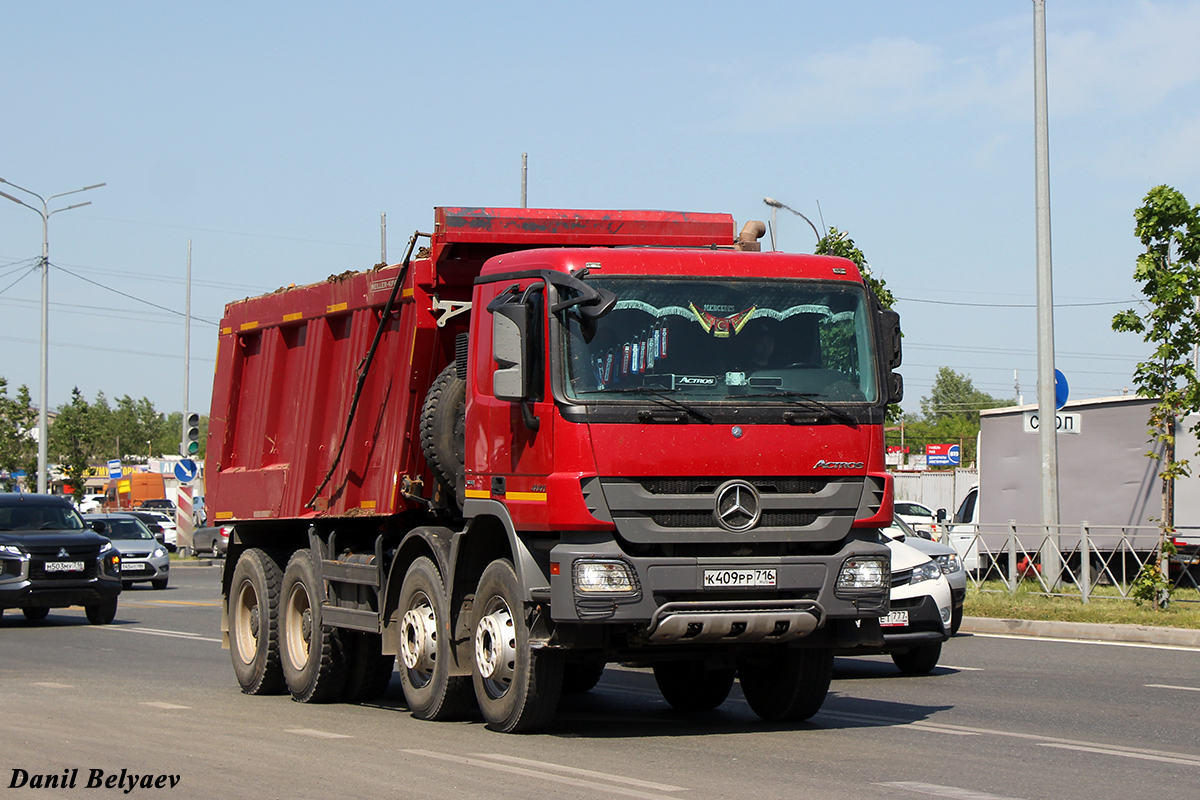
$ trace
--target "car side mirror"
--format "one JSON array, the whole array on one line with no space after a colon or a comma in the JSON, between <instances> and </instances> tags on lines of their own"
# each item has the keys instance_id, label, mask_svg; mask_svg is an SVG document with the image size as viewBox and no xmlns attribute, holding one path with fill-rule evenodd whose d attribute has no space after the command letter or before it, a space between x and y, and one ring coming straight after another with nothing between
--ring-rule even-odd
<instances>
[{"instance_id":1,"label":"car side mirror","mask_svg":"<svg viewBox=\"0 0 1200 800\"><path fill-rule=\"evenodd\" d=\"M106 529L106 525L103 521L99 520L95 520L90 523L91 529L95 532L101 534L105 533Z\"/></svg>"},{"instance_id":2,"label":"car side mirror","mask_svg":"<svg viewBox=\"0 0 1200 800\"><path fill-rule=\"evenodd\" d=\"M936 513L936 518L938 523L944 523L947 518L947 510L944 508L939 508Z\"/></svg>"}]
</instances>

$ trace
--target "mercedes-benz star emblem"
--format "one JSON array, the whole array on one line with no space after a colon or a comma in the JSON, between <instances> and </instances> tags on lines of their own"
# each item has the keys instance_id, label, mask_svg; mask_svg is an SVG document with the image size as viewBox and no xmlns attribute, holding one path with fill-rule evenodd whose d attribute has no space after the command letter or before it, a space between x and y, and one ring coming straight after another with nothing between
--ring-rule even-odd
<instances>
[{"instance_id":1,"label":"mercedes-benz star emblem","mask_svg":"<svg viewBox=\"0 0 1200 800\"><path fill-rule=\"evenodd\" d=\"M743 480L729 480L717 489L714 516L718 524L726 530L737 533L748 531L757 525L761 516L761 504L759 494L753 485Z\"/></svg>"}]
</instances>

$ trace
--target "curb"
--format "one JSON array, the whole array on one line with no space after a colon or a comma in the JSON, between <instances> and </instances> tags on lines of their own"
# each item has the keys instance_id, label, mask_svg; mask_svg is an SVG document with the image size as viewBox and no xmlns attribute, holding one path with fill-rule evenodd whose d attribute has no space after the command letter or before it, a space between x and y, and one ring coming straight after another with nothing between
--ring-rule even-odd
<instances>
[{"instance_id":1,"label":"curb","mask_svg":"<svg viewBox=\"0 0 1200 800\"><path fill-rule=\"evenodd\" d=\"M171 569L182 568L207 567L215 565L214 560L210 558L206 559L194 559L190 558L185 560L184 559L174 560L170 562Z\"/></svg>"},{"instance_id":2,"label":"curb","mask_svg":"<svg viewBox=\"0 0 1200 800\"><path fill-rule=\"evenodd\" d=\"M1200 630L1123 624L1074 623L1070 622L964 617L960 631L966 633L1033 636L1099 642L1141 643L1200 648Z\"/></svg>"}]
</instances>

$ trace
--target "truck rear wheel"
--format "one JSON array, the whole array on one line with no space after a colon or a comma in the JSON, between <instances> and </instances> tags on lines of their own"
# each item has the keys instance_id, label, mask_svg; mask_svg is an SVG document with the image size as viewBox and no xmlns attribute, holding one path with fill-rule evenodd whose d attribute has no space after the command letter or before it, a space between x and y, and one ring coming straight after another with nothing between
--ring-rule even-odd
<instances>
[{"instance_id":1,"label":"truck rear wheel","mask_svg":"<svg viewBox=\"0 0 1200 800\"><path fill-rule=\"evenodd\" d=\"M655 664L653 669L656 682L662 695L673 708L680 711L691 712L712 710L724 703L730 693L735 677L735 670L731 668L719 669L706 669L703 659L664 662Z\"/></svg>"},{"instance_id":2,"label":"truck rear wheel","mask_svg":"<svg viewBox=\"0 0 1200 800\"><path fill-rule=\"evenodd\" d=\"M288 689L296 701L320 703L335 700L340 696L345 684L345 656L340 632L322 624L321 603L324 591L310 552L304 549L295 553L290 559L282 580L279 631L279 645L283 675Z\"/></svg>"},{"instance_id":3,"label":"truck rear wheel","mask_svg":"<svg viewBox=\"0 0 1200 800\"><path fill-rule=\"evenodd\" d=\"M410 712L419 719L440 721L462 717L470 708L473 698L469 676L449 676L451 637L443 581L434 563L428 557L419 557L409 566L403 582L396 615L400 626L401 684Z\"/></svg>"},{"instance_id":4,"label":"truck rear wheel","mask_svg":"<svg viewBox=\"0 0 1200 800\"><path fill-rule=\"evenodd\" d=\"M230 649L234 671L243 692L252 695L277 694L285 689L279 655L277 618L282 572L274 559L261 549L253 548L242 553L235 568L229 592L228 611Z\"/></svg>"},{"instance_id":5,"label":"truck rear wheel","mask_svg":"<svg viewBox=\"0 0 1200 800\"><path fill-rule=\"evenodd\" d=\"M373 700L383 695L386 691L394 673L395 655L382 655L381 635L365 632L345 630L341 632L346 657L345 682L342 698L348 702L361 702Z\"/></svg>"},{"instance_id":6,"label":"truck rear wheel","mask_svg":"<svg viewBox=\"0 0 1200 800\"><path fill-rule=\"evenodd\" d=\"M508 733L528 733L548 724L556 712L561 692L564 669L562 652L546 649L532 650L529 639L530 629L519 585L512 562L500 558L489 565L481 577L475 594L473 623L475 663L473 683L479 708L491 729Z\"/></svg>"},{"instance_id":7,"label":"truck rear wheel","mask_svg":"<svg viewBox=\"0 0 1200 800\"><path fill-rule=\"evenodd\" d=\"M428 391L422 409L420 423L420 443L427 462L438 479L452 490L452 494L457 498L462 486L461 472L465 461L465 428L466 382L457 375L456 366L452 363L439 374Z\"/></svg>"},{"instance_id":8,"label":"truck rear wheel","mask_svg":"<svg viewBox=\"0 0 1200 800\"><path fill-rule=\"evenodd\" d=\"M600 659L580 662L567 662L564 666L564 674L562 688L562 694L577 694L586 693L596 686L602 677L606 667L606 663Z\"/></svg>"},{"instance_id":9,"label":"truck rear wheel","mask_svg":"<svg viewBox=\"0 0 1200 800\"><path fill-rule=\"evenodd\" d=\"M834 654L831 648L777 650L768 656L739 658L737 670L743 693L752 710L765 721L803 721L814 715L824 702L831 680Z\"/></svg>"}]
</instances>

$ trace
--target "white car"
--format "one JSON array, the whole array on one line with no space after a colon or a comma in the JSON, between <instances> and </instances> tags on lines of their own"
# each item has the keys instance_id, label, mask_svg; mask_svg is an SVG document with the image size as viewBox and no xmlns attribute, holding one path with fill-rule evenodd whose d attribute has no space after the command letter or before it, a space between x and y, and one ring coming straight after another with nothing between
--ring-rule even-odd
<instances>
[{"instance_id":1,"label":"white car","mask_svg":"<svg viewBox=\"0 0 1200 800\"><path fill-rule=\"evenodd\" d=\"M891 552L891 571L890 612L879 619L882 636L882 646L864 645L837 651L839 655L869 655L887 653L902 672L909 674L920 674L932 671L940 658L942 643L950 638L953 608L950 586L938 563L920 551L902 542L883 536Z\"/></svg>"},{"instance_id":2,"label":"white car","mask_svg":"<svg viewBox=\"0 0 1200 800\"><path fill-rule=\"evenodd\" d=\"M894 504L894 514L916 530L936 531L937 524L936 513L928 507L918 502L903 500L896 500Z\"/></svg>"},{"instance_id":3,"label":"white car","mask_svg":"<svg viewBox=\"0 0 1200 800\"><path fill-rule=\"evenodd\" d=\"M951 589L953 607L951 635L956 634L961 626L967 585L967 578L962 559L959 554L952 546L931 540L928 533L915 531L897 516L893 521L892 526L883 530L884 535L894 540L901 541L913 548L921 551L938 563Z\"/></svg>"}]
</instances>

